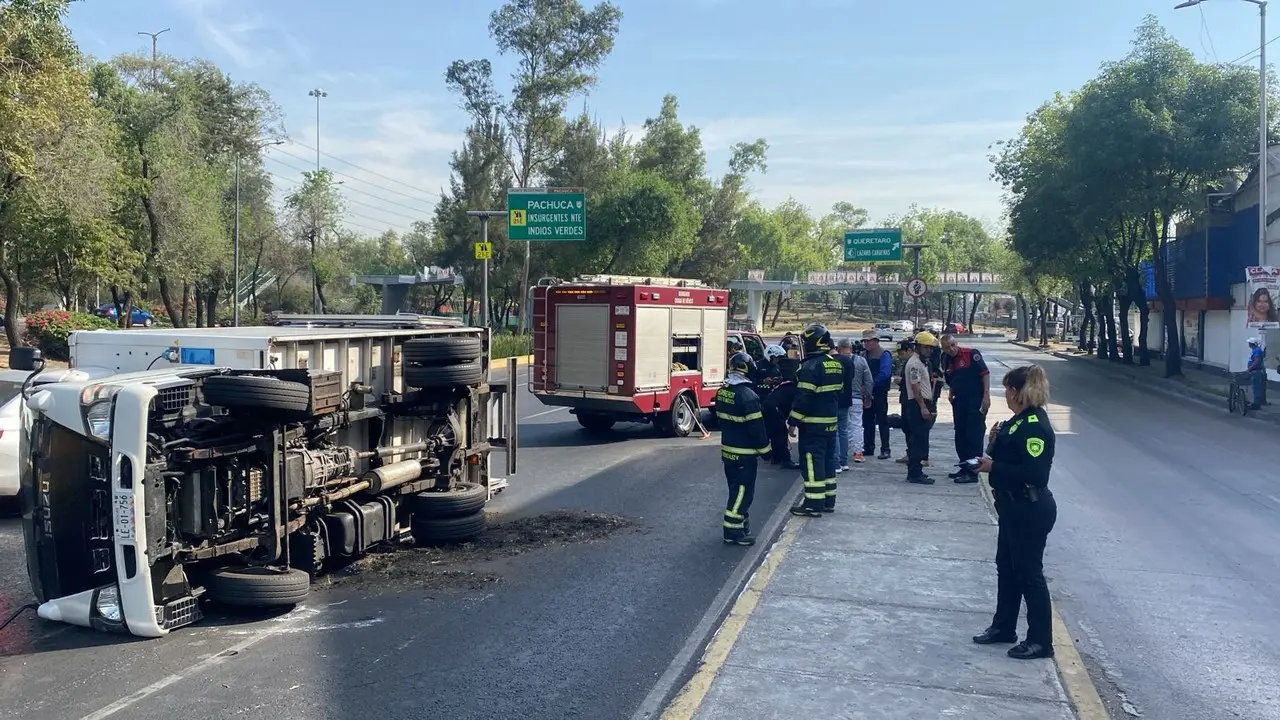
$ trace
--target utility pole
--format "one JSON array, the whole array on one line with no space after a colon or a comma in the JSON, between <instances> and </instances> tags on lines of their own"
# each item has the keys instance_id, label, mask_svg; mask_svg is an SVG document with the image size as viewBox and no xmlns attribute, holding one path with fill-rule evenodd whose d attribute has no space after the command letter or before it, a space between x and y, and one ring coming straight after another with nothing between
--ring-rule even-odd
<instances>
[{"instance_id":1,"label":"utility pole","mask_svg":"<svg viewBox=\"0 0 1280 720\"><path fill-rule=\"evenodd\" d=\"M158 82L158 57L157 42L160 35L170 31L169 27L155 33L140 31L136 34L148 36L151 38L152 46L152 77L153 85Z\"/></svg>"},{"instance_id":2,"label":"utility pole","mask_svg":"<svg viewBox=\"0 0 1280 720\"><path fill-rule=\"evenodd\" d=\"M313 222L310 246L312 277L313 313L320 313L319 279L316 270L316 264L315 253L318 236L319 208L318 209L319 198L317 194L313 199ZM320 102L322 98L327 97L328 93L319 87L309 91L308 95L316 99L316 188L317 190L321 169Z\"/></svg>"},{"instance_id":3,"label":"utility pole","mask_svg":"<svg viewBox=\"0 0 1280 720\"><path fill-rule=\"evenodd\" d=\"M490 328L490 311L488 282L489 278L489 257L482 257L482 323L484 327ZM478 210L476 211L467 211L468 216L480 218L481 227L481 242L484 246L489 247L488 230L488 225L490 218L502 218L507 216L507 212L503 210ZM522 316L524 309L524 301L521 302ZM523 323L523 316L520 321Z\"/></svg>"}]
</instances>

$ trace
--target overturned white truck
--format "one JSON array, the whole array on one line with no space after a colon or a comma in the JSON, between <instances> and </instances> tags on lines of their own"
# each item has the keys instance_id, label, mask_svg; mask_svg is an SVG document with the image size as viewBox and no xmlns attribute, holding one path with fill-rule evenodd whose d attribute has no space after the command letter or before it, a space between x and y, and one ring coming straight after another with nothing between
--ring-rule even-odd
<instances>
[{"instance_id":1,"label":"overturned white truck","mask_svg":"<svg viewBox=\"0 0 1280 720\"><path fill-rule=\"evenodd\" d=\"M432 544L470 538L485 529L484 505L515 471L517 426L514 359L500 382L490 380L489 332L442 319L407 316L279 316L266 327L75 332L69 340L73 370L33 374L25 390L20 476L28 570L41 618L151 638L201 619L203 598L239 606L289 606L305 600L313 575L359 556L369 547L410 535L417 543ZM17 369L39 370L42 362L25 348L10 355ZM491 450L505 449L505 476L492 473Z\"/></svg>"}]
</instances>

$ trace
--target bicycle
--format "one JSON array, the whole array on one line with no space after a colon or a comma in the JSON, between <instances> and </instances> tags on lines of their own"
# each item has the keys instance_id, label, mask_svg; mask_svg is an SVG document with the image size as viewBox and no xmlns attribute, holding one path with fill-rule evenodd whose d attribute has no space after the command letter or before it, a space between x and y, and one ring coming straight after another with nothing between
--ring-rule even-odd
<instances>
[{"instance_id":1,"label":"bicycle","mask_svg":"<svg viewBox=\"0 0 1280 720\"><path fill-rule=\"evenodd\" d=\"M1242 416L1246 416L1250 407L1248 401L1245 388L1252 386L1252 375L1247 372L1233 373L1227 395L1229 413L1238 413Z\"/></svg>"}]
</instances>

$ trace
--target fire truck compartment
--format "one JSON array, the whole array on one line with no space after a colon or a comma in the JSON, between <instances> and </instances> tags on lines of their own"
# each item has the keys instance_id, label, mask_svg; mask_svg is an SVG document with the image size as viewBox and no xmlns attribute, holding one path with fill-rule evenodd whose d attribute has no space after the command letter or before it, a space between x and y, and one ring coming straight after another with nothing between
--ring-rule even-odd
<instances>
[{"instance_id":1,"label":"fire truck compartment","mask_svg":"<svg viewBox=\"0 0 1280 720\"><path fill-rule=\"evenodd\" d=\"M556 326L556 338L557 358L554 381L557 389L605 392L609 384L609 362L608 351L610 343L609 304L593 305L561 305L557 307Z\"/></svg>"}]
</instances>

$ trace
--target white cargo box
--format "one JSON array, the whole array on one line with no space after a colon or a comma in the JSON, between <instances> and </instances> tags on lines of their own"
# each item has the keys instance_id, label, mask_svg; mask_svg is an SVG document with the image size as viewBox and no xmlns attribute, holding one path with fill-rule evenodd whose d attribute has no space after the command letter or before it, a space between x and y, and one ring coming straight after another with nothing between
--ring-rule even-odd
<instances>
[{"instance_id":1,"label":"white cargo box","mask_svg":"<svg viewBox=\"0 0 1280 720\"><path fill-rule=\"evenodd\" d=\"M74 368L101 368L117 373L143 371L171 365L205 365L235 369L287 369L304 368L343 372L343 386L358 382L372 386L375 394L402 391L398 347L405 339L433 335L474 335L484 331L474 328L452 327L379 328L351 327L252 326L248 327L75 331L69 337L70 365ZM172 350L177 353L173 363L165 354ZM489 358L481 359L488 366Z\"/></svg>"}]
</instances>

